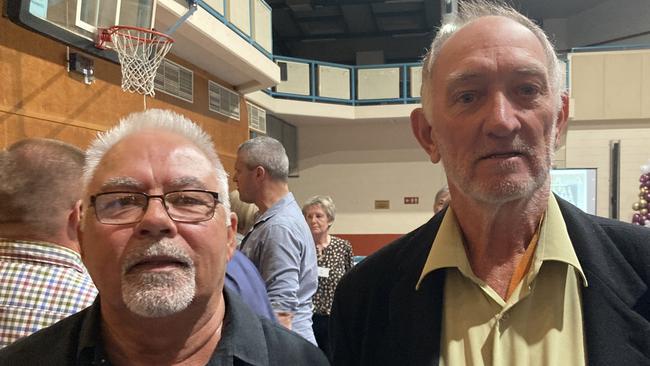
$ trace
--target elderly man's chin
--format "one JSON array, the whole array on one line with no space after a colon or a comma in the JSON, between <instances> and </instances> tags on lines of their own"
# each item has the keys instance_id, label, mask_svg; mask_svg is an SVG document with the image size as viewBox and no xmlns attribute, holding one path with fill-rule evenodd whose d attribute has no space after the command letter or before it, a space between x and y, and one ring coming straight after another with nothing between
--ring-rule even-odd
<instances>
[{"instance_id":1,"label":"elderly man's chin","mask_svg":"<svg viewBox=\"0 0 650 366\"><path fill-rule=\"evenodd\" d=\"M518 200L531 198L542 188L546 186L546 182L548 178L548 173L541 172L535 176L526 175L522 176L517 175L511 176L503 176L493 179L470 183L468 187L464 190L468 195L472 196L477 200L487 203L500 204Z\"/></svg>"},{"instance_id":2,"label":"elderly man's chin","mask_svg":"<svg viewBox=\"0 0 650 366\"><path fill-rule=\"evenodd\" d=\"M173 315L186 309L194 298L196 292L193 267L161 272L142 272L122 275L122 292L123 300L129 310L140 316L150 318L158 318Z\"/></svg>"}]
</instances>

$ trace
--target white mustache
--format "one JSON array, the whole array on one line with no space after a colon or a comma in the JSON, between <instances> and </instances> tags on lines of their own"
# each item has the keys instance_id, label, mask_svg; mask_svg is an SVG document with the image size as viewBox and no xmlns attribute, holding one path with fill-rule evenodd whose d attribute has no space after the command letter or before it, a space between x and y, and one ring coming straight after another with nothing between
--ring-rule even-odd
<instances>
[{"instance_id":1,"label":"white mustache","mask_svg":"<svg viewBox=\"0 0 650 366\"><path fill-rule=\"evenodd\" d=\"M528 156L532 156L535 152L534 148L530 146L524 142L522 142L520 138L515 138L511 143L506 146L501 145L493 147L482 147L476 148L476 156L480 158L485 158L491 156L503 154L514 153L523 155Z\"/></svg>"},{"instance_id":2,"label":"white mustache","mask_svg":"<svg viewBox=\"0 0 650 366\"><path fill-rule=\"evenodd\" d=\"M122 267L122 274L125 274L136 265L154 257L166 257L179 262L190 268L194 268L194 263L189 255L170 240L166 239L163 239L146 246L138 246L131 249L125 254L125 258Z\"/></svg>"}]
</instances>

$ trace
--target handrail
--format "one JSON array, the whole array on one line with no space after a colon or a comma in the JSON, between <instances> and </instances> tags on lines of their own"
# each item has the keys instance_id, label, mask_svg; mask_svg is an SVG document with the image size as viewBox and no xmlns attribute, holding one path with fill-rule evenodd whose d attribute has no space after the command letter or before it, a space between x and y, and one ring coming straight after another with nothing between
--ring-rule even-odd
<instances>
[{"instance_id":1,"label":"handrail","mask_svg":"<svg viewBox=\"0 0 650 366\"><path fill-rule=\"evenodd\" d=\"M230 29L249 43L268 58L272 60L273 56L272 53L267 50L254 39L253 35L249 36L241 30L227 18L225 14L222 14L204 1L205 0L195 0L196 4L207 12L212 16L220 21ZM258 1L269 10L271 10L270 6L263 0L249 0L249 16L248 18L251 34L255 24L252 24L255 1ZM228 14L228 0L223 0L223 5L224 13ZM269 35L272 35L272 26L269 30ZM272 36L271 38L271 51L272 49ZM272 22L268 23L272 24Z\"/></svg>"},{"instance_id":2,"label":"handrail","mask_svg":"<svg viewBox=\"0 0 650 366\"><path fill-rule=\"evenodd\" d=\"M304 66L303 70L308 72L308 79L301 82L309 81L309 85L299 84L291 84L310 91L306 94L282 91L283 87L288 84L282 83L275 87L264 91L275 98L291 99L307 101L352 105L401 104L420 103L419 85L416 85L417 95L411 94L413 81L409 72L413 67L421 67L422 62L399 63L368 65L349 65L283 56L274 56L273 60L278 63L286 62ZM359 70L378 70L377 76L382 77L380 69L396 73L396 75L389 75L389 78L398 78L397 85L388 85L386 92L398 93L397 97L360 96L361 90L360 86L373 91L372 86L367 86L359 76ZM339 90L344 94L348 93L346 98L319 95L318 91L320 86L328 81L319 79L318 71L321 66L340 69L349 73L349 80L339 79L340 82L349 82L348 90ZM285 82L290 81L291 75L287 75Z\"/></svg>"}]
</instances>

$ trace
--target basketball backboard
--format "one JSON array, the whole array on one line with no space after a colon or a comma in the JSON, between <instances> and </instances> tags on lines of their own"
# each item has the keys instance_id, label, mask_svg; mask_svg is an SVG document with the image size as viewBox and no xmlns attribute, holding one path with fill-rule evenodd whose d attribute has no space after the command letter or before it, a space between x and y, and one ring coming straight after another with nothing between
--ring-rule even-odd
<instances>
[{"instance_id":1,"label":"basketball backboard","mask_svg":"<svg viewBox=\"0 0 650 366\"><path fill-rule=\"evenodd\" d=\"M12 20L45 35L98 56L116 61L115 55L111 52L94 49L95 40L97 39L98 29L118 25L152 28L155 21L156 0L7 0L7 13Z\"/></svg>"}]
</instances>

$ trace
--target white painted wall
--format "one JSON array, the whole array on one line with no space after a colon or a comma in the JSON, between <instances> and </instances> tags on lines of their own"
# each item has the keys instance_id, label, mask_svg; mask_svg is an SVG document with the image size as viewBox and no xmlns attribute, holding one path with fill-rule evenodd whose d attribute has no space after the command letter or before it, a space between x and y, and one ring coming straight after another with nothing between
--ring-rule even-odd
<instances>
[{"instance_id":1,"label":"white painted wall","mask_svg":"<svg viewBox=\"0 0 650 366\"><path fill-rule=\"evenodd\" d=\"M441 166L432 164L412 136L409 123L403 122L391 123L372 123L304 125L299 127L299 158L300 176L289 180L290 187L300 204L314 194L330 194L334 200L337 208L337 217L331 232L350 234L384 234L405 233L419 226L431 217L434 195L446 182ZM390 210L374 210L374 200L390 200ZM404 196L419 196L419 205L403 205Z\"/></svg>"},{"instance_id":2,"label":"white painted wall","mask_svg":"<svg viewBox=\"0 0 650 366\"><path fill-rule=\"evenodd\" d=\"M638 200L640 170L640 166L646 163L650 157L650 120L637 120L632 121L618 120L614 121L570 121L566 147L566 168L597 168L597 215L607 217L609 213L609 199L610 169L609 146L611 140L621 140L621 152L619 212L621 221L630 222L633 213L632 204Z\"/></svg>"}]
</instances>

